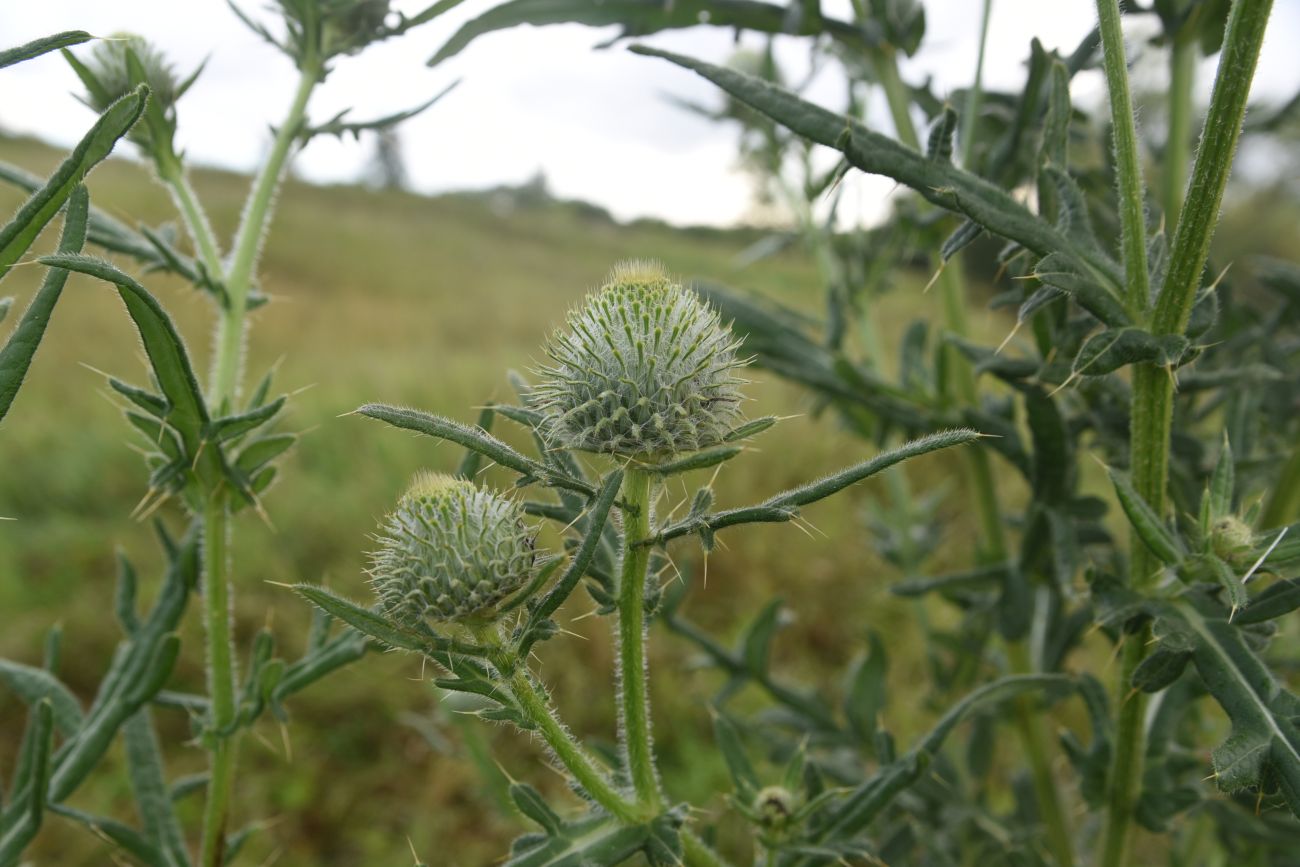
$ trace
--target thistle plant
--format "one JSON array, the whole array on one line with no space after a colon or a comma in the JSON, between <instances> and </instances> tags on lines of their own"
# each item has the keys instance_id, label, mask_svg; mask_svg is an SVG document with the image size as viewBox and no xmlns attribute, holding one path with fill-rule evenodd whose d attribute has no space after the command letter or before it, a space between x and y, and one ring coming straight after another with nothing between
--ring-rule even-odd
<instances>
[{"instance_id":1,"label":"thistle plant","mask_svg":"<svg viewBox=\"0 0 1300 867\"><path fill-rule=\"evenodd\" d=\"M1119 3L1098 2L1099 27L1066 55L1032 43L1024 91L984 93L978 66L973 86L945 100L901 79L896 58L915 52L926 30L921 4L907 0L854 4L851 20L834 19L817 4L627 2L596 7L512 0L465 24L430 61L448 62L472 39L519 24L617 24L636 37L699 24L807 38L815 58L840 65L854 86L884 91L896 139L865 126L856 94L841 113L803 99L771 63L735 70L641 45L632 50L674 62L720 86L728 102L714 116L731 121L747 106L765 142L791 149L822 145L840 157L825 183L803 183L809 207L846 172L860 170L893 178L929 204L903 199L889 225L855 239L799 220L822 268L828 318L814 328L806 314L709 284L697 288L731 320L758 364L804 386L853 430L878 440L884 430L914 437L960 423L998 435L969 450L965 487L980 529L975 561L950 574L915 574L930 551L911 552L899 595L947 600L960 612L957 629L928 628L936 705L975 686L988 668L1049 677L1069 672L1070 685L1015 699L1011 715L1028 771L1010 790L1010 810L989 803L991 764L980 757L996 734L995 722L977 713L967 759L923 739L908 759L930 763L938 787L900 758L879 724L886 642L877 636L851 674L843 707L782 682L757 655L779 609L764 607L736 651L718 642L666 598L658 618L700 650L728 680L720 702L748 683L765 692L791 730L776 732L766 716L718 727L742 812L761 829L760 787L738 731L789 755L806 738L810 763L828 777L852 776L835 750L852 749L896 772L859 809L813 819L806 836L763 842L772 863L820 863L868 851L886 861L968 862L974 852L997 852L996 863L1126 863L1137 850L1148 864L1160 837L1135 842L1134 824L1160 836L1171 863L1200 863L1207 840L1222 857L1272 862L1296 840L1299 805L1290 779L1299 767L1285 656L1267 645L1290 643L1273 621L1292 610L1295 517L1296 266L1252 261L1236 282L1207 260L1271 3L1162 3L1130 14L1154 16L1161 31L1150 47L1170 53L1169 127L1164 141L1147 142L1136 122ZM907 331L896 381L885 376L862 290L881 251L896 258L931 257L945 324L935 340L922 322ZM968 332L958 256L987 250L986 235L999 240L994 279L1015 278L994 300L1017 314L1003 344L984 346ZM1190 148L1196 55L1222 54L1195 161ZM1098 124L1069 99L1073 75L1099 65L1107 78L1109 118ZM1076 695L1091 725L1088 737L1066 725L1056 745L1047 736L1049 706ZM1006 509L996 482L1002 469L1021 475L1032 496L1024 508ZM1234 733L1212 752L1211 768L1197 758L1213 746L1193 724L1226 713ZM1106 499L1085 492L1101 471L1112 492ZM1066 786L1055 754L1069 761L1079 785ZM918 109L932 121L928 137L912 127ZM790 164L780 154L764 161L777 174ZM1159 177L1158 197L1145 188L1152 166ZM1108 670L1100 639L1122 663ZM1009 190L1035 190L1032 208ZM1143 145L1160 150L1158 164L1144 159ZM1097 819L1066 820L1086 806Z\"/></svg>"},{"instance_id":2,"label":"thistle plant","mask_svg":"<svg viewBox=\"0 0 1300 867\"><path fill-rule=\"evenodd\" d=\"M114 608L125 635L89 708L57 679L63 643L52 631L41 668L0 661L0 681L32 707L9 800L0 815L0 865L15 863L50 814L86 825L143 864L229 863L247 835L228 831L240 735L296 692L375 647L415 654L437 688L472 699L472 715L537 738L577 801L509 779L508 800L536 829L516 839L508 865L949 864L1286 864L1300 839L1300 700L1295 693L1293 616L1300 600L1300 265L1260 258L1226 273L1210 248L1238 142L1286 116L1285 106L1253 126L1243 121L1271 0L1155 2L1150 8L1097 0L1098 26L1066 54L1031 42L1022 90L985 90L978 62L970 86L943 99L904 77L899 61L923 45L926 13L918 0L857 1L841 20L814 1L777 5L756 0L511 0L464 24L431 61L448 62L472 40L515 24L613 24L638 37L702 24L804 41L818 64L836 64L850 84L842 112L811 103L779 68L770 42L760 61L729 68L639 44L632 49L703 76L726 95L717 119L745 123L743 149L782 197L812 258L823 317L713 283L690 284L647 262L620 264L557 328L531 378L511 376L518 401L487 405L474 424L374 402L355 413L465 450L454 476L420 472L375 533L366 603L306 582L294 587L318 612L303 657L280 660L268 630L255 638L241 683L230 633L233 516L257 511L294 436L273 429L287 400L271 398L269 377L242 396L249 312L267 301L255 268L287 159L315 135L356 133L402 120L307 122L308 100L336 62L456 6L444 1L409 19L379 0L279 0L280 31L244 18L296 64L301 80L227 252L214 236L173 143L187 85L147 43L124 36L71 59L101 119L48 183L3 166L0 175L34 194L0 235L0 277L62 209L64 229L41 290L0 355L0 416L8 409L70 270L113 284L142 335L152 387L108 380L132 428L145 435L150 484L140 512L155 514L166 566L161 592L147 615L137 611L135 569L123 558ZM865 634L839 686L792 681L772 653L786 603L762 601L728 644L691 613L695 556L726 557L718 534L753 523L778 533L810 507L878 474L886 507L869 539L899 571L889 590L914 601L928 677L891 690L890 660L911 652L875 611L843 611ZM747 447L777 419L746 416L750 364L793 382L863 443L864 461L751 504L723 508L705 475L767 460ZM721 684L708 712L729 783L724 821L662 770L650 693L649 641L673 641L696 651ZM608 680L618 714L613 739L579 738L561 715L575 697L547 684L533 651L570 638L564 622L581 589L609 625L618 649ZM175 201L192 249L161 227L130 228L91 205L81 180L121 137L144 150ZM135 277L80 252L86 242L187 279L213 302L217 333L205 389L167 312ZM152 713L184 710L211 761L197 863L170 800ZM84 814L66 802L122 734L141 826ZM876 321L881 293L909 263L922 263L938 308L903 331L895 364ZM837 181L853 170L883 175L905 187L886 226L842 229L836 219ZM1168 53L1168 130L1144 130L1127 70L1132 51ZM168 688L188 599L199 589L207 634L205 695ZM920 492L903 463L956 445L965 470L956 489ZM974 275L991 284L1006 338L989 342L968 324ZM1193 160L1195 59L1219 53L1218 69ZM1070 100L1073 77L1096 67L1107 81L1107 105L1098 117ZM90 39L73 32L0 54L0 66ZM871 129L863 109L872 88L886 97L893 135ZM1159 34L1144 45L1125 44L1126 15L1154 19ZM520 449L492 432L514 424L533 445ZM938 541L960 533L961 553Z\"/></svg>"},{"instance_id":3,"label":"thistle plant","mask_svg":"<svg viewBox=\"0 0 1300 867\"><path fill-rule=\"evenodd\" d=\"M433 104L372 121L350 121L342 114L315 126L308 119L309 100L339 59L433 19L447 3L408 18L370 0L286 0L276 6L283 32L241 13L242 19L294 61L301 78L266 160L255 177L239 226L226 251L214 231L174 142L184 96L199 72L178 80L172 63L140 36L122 34L100 41L80 58L66 49L92 38L73 31L2 53L0 67L61 49L86 90L82 98L101 118L54 176L43 182L12 166L0 167L4 180L32 191L32 197L0 236L0 276L18 261L49 221L63 209L65 223L57 251L38 260L49 269L45 283L0 356L0 417L8 410L70 272L86 274L114 287L139 333L150 370L150 387L141 387L109 375L107 384L132 430L142 438L149 483L134 515L142 519L153 515L168 566L154 609L143 618L137 613L135 569L122 558L115 609L124 634L88 711L57 676L60 642L52 632L43 669L0 662L0 682L28 702L32 710L10 802L0 814L0 865L16 864L50 813L78 822L144 864L214 867L231 862L255 826L231 829L239 739L268 711L283 721L286 698L364 654L369 643L352 631L331 635L329 618L317 618L305 654L294 660L278 658L269 628L256 635L242 679L232 636L232 519L244 509L267 515L261 501L298 436L277 429L288 396L272 396L270 371L246 397L242 392L249 312L269 301L257 282L257 266L288 160L319 134L356 134L393 125ZM124 137L139 147L172 197L193 249L185 252L171 227L130 227L90 204L81 180ZM211 301L217 328L206 387L201 386L186 345L167 312L142 283L111 262L81 253L86 242L134 260L146 270L178 274ZM208 774L185 792L204 791L203 824L193 853L167 790L163 753L153 727L151 706L185 712L209 761ZM102 761L119 732L125 740L142 829L76 810L65 801ZM165 689L180 651L177 629L195 590L200 590L205 634L206 691L200 695ZM169 501L186 529L180 535L167 529Z\"/></svg>"}]
</instances>

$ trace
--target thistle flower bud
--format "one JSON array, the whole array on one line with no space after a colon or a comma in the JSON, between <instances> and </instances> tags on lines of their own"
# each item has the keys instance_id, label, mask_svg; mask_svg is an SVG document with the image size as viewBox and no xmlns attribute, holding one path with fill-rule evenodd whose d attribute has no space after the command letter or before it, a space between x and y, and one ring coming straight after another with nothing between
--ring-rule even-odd
<instances>
[{"instance_id":1,"label":"thistle flower bud","mask_svg":"<svg viewBox=\"0 0 1300 867\"><path fill-rule=\"evenodd\" d=\"M388 616L407 624L463 620L489 621L495 617L494 606L528 582L535 564L534 530L525 524L523 510L516 501L459 479L439 474L424 474L417 479L385 521L378 539L380 548L372 554L371 584Z\"/></svg>"},{"instance_id":2,"label":"thistle flower bud","mask_svg":"<svg viewBox=\"0 0 1300 867\"><path fill-rule=\"evenodd\" d=\"M107 39L99 41L91 51L85 67L93 75L98 87L88 87L86 102L97 111L102 112L114 102L133 90L134 86L127 55L132 52L139 62L153 99L167 112L174 106L180 86L173 69L161 52L141 36L125 33L118 33Z\"/></svg>"},{"instance_id":3,"label":"thistle flower bud","mask_svg":"<svg viewBox=\"0 0 1300 867\"><path fill-rule=\"evenodd\" d=\"M755 797L753 808L763 826L772 830L781 830L789 823L796 809L796 798L790 791L780 786L767 786L760 790Z\"/></svg>"},{"instance_id":4,"label":"thistle flower bud","mask_svg":"<svg viewBox=\"0 0 1300 867\"><path fill-rule=\"evenodd\" d=\"M615 267L607 283L568 316L568 329L554 334L545 350L554 363L541 371L545 379L534 391L533 401L544 417L543 432L554 446L653 461L721 444L740 419L741 381L733 372L746 363L735 355L739 344L713 308L669 277L659 265L632 261Z\"/></svg>"},{"instance_id":5,"label":"thistle flower bud","mask_svg":"<svg viewBox=\"0 0 1300 867\"><path fill-rule=\"evenodd\" d=\"M1234 567L1242 567L1248 565L1253 558L1255 533L1250 526L1235 516L1229 515L1218 520L1212 525L1210 533L1212 548L1217 556Z\"/></svg>"}]
</instances>

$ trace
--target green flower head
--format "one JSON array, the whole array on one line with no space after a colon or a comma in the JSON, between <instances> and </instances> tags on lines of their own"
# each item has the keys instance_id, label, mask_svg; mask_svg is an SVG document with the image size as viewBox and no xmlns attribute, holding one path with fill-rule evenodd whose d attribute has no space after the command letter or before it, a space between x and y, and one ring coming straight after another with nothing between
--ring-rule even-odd
<instances>
[{"instance_id":1,"label":"green flower head","mask_svg":"<svg viewBox=\"0 0 1300 867\"><path fill-rule=\"evenodd\" d=\"M515 500L481 488L467 481L440 474L421 474L401 498L395 511L387 517L378 536L379 548L372 554L371 583L387 615L406 624L467 620L492 620L495 606L529 581L535 564L535 530L525 523L523 509Z\"/></svg>"},{"instance_id":2,"label":"green flower head","mask_svg":"<svg viewBox=\"0 0 1300 867\"><path fill-rule=\"evenodd\" d=\"M166 111L174 106L180 86L172 67L161 52L141 36L127 33L118 33L97 43L90 53L85 66L98 86L88 86L86 102L97 111L103 112L114 102L133 90L134 86L128 57L133 54L139 62L153 99Z\"/></svg>"},{"instance_id":3,"label":"green flower head","mask_svg":"<svg viewBox=\"0 0 1300 867\"><path fill-rule=\"evenodd\" d=\"M567 329L555 333L545 349L552 363L541 371L545 380L534 389L533 403L543 414L543 432L553 446L653 461L714 446L724 441L741 420L742 381L734 372L747 363L735 355L739 344L715 310L652 263L629 262L615 267L606 284L568 315Z\"/></svg>"}]
</instances>

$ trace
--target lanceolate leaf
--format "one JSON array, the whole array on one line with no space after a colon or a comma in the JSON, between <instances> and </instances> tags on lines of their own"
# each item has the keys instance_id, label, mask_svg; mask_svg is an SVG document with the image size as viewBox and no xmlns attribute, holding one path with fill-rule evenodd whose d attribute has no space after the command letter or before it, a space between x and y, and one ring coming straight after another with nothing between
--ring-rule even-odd
<instances>
[{"instance_id":1,"label":"lanceolate leaf","mask_svg":"<svg viewBox=\"0 0 1300 867\"><path fill-rule=\"evenodd\" d=\"M41 701L48 701L51 707L55 728L62 737L70 737L80 729L84 721L84 714L80 703L70 690L49 671L0 658L0 683L33 708Z\"/></svg>"},{"instance_id":2,"label":"lanceolate leaf","mask_svg":"<svg viewBox=\"0 0 1300 867\"><path fill-rule=\"evenodd\" d=\"M1239 629L1224 618L1199 609L1195 604L1181 604L1164 612L1164 616L1176 619L1194 641L1193 660L1206 686L1233 722L1231 736L1213 752L1216 784L1224 791L1236 791L1246 788L1278 789L1293 814L1300 816L1300 729L1295 721L1300 714L1300 699L1284 689L1245 642Z\"/></svg>"},{"instance_id":3,"label":"lanceolate leaf","mask_svg":"<svg viewBox=\"0 0 1300 867\"><path fill-rule=\"evenodd\" d=\"M595 27L620 26L624 37L643 36L669 29L689 28L703 24L776 34L788 32L787 11L779 5L757 0L603 0L513 0L497 6L462 26L428 63L433 66L463 51L472 41L485 34L522 25L544 26L554 24L577 23ZM830 18L807 16L797 21L796 34L815 35L824 33L858 51L880 41L871 28Z\"/></svg>"},{"instance_id":4,"label":"lanceolate leaf","mask_svg":"<svg viewBox=\"0 0 1300 867\"><path fill-rule=\"evenodd\" d=\"M35 298L22 317L13 334L0 352L0 421L6 415L29 368L68 277L66 270L56 268L48 271ZM84 186L78 186L69 199L63 230L58 249L61 254L78 253L85 242L88 218L88 195Z\"/></svg>"},{"instance_id":5,"label":"lanceolate leaf","mask_svg":"<svg viewBox=\"0 0 1300 867\"><path fill-rule=\"evenodd\" d=\"M0 230L0 278L25 253L44 227L56 214L94 166L107 157L116 143L138 121L148 95L148 89L142 86L110 106L40 190L27 200L10 223Z\"/></svg>"},{"instance_id":6,"label":"lanceolate leaf","mask_svg":"<svg viewBox=\"0 0 1300 867\"><path fill-rule=\"evenodd\" d=\"M992 232L1015 241L1042 257L1057 251L1070 257L1084 273L1118 298L1120 281L1117 266L1099 251L1082 247L1036 216L1001 189L979 177L947 163L932 160L886 136L873 132L850 118L822 108L756 76L640 45L631 47L637 53L663 58L700 74L740 100L806 138L842 152L854 166L866 172L888 176L909 187L933 203L967 217Z\"/></svg>"},{"instance_id":7,"label":"lanceolate leaf","mask_svg":"<svg viewBox=\"0 0 1300 867\"><path fill-rule=\"evenodd\" d=\"M40 56L46 53L86 42L95 37L84 31L66 31L50 36L41 38L14 48L0 51L0 69Z\"/></svg>"},{"instance_id":8,"label":"lanceolate leaf","mask_svg":"<svg viewBox=\"0 0 1300 867\"><path fill-rule=\"evenodd\" d=\"M1124 366L1140 363L1150 363L1165 367L1179 364L1190 346L1188 340L1180 335L1154 335L1135 327L1107 329L1091 337L1080 350L1073 363L1073 372L1088 376L1097 376L1112 372Z\"/></svg>"},{"instance_id":9,"label":"lanceolate leaf","mask_svg":"<svg viewBox=\"0 0 1300 867\"><path fill-rule=\"evenodd\" d=\"M882 769L848 795L817 831L815 841L851 839L870 823L899 793L917 781L928 766L929 757L934 755L954 728L971 712L980 706L1007 700L1025 693L1074 684L1068 676L1043 674L1006 677L976 689L952 707L909 753Z\"/></svg>"},{"instance_id":10,"label":"lanceolate leaf","mask_svg":"<svg viewBox=\"0 0 1300 867\"><path fill-rule=\"evenodd\" d=\"M199 440L208 421L207 410L184 343L168 315L157 301L140 283L103 260L83 255L59 255L41 258L43 264L87 274L115 285L138 329L155 375L172 408L166 420L182 435L191 456L198 454Z\"/></svg>"},{"instance_id":11,"label":"lanceolate leaf","mask_svg":"<svg viewBox=\"0 0 1300 867\"><path fill-rule=\"evenodd\" d=\"M166 786L162 757L149 710L144 707L128 720L123 728L130 779L139 815L150 841L164 857L164 863L170 867L187 867L188 863L184 837Z\"/></svg>"}]
</instances>

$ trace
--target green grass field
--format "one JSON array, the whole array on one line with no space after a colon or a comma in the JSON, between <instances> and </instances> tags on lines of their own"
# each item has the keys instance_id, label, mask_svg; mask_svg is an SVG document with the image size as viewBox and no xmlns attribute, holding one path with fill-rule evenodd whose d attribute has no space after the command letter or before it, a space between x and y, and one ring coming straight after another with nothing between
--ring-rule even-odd
<instances>
[{"instance_id":1,"label":"green grass field","mask_svg":"<svg viewBox=\"0 0 1300 867\"><path fill-rule=\"evenodd\" d=\"M261 273L274 302L257 314L249 356L250 379L278 363L277 390L296 392L287 424L307 433L265 502L274 528L245 513L238 518L234 568L242 648L261 625L272 621L285 653L296 656L309 618L304 604L275 582L321 581L361 599L367 535L418 468L452 468L461 456L452 449L345 414L367 400L406 404L468 421L487 399L511 400L505 371L534 366L544 336L619 258L654 257L682 276L707 278L818 306L821 294L808 261L794 250L738 273L732 259L757 236L752 233L688 232L655 225L619 226L562 205L503 213L481 197L435 197L289 184L282 198ZM235 819L265 821L240 863L291 865L410 865L412 848L431 864L474 867L493 863L524 823L500 808L470 758L482 737L492 739L505 773L555 790L562 782L538 762L539 752L516 732L455 715L413 658L373 655L299 696L285 731L266 719L244 743ZM69 284L24 390L0 431L0 514L18 519L0 524L0 655L36 662L45 631L58 622L64 630L64 679L87 700L118 635L111 612L115 547L128 553L143 570L145 598L157 584L151 528L126 516L144 493L146 474L97 369L140 382L145 372L134 331L113 291L77 276ZM886 588L897 576L871 552L861 511L876 489L869 484L806 514L816 532L782 524L728 531L688 603L692 617L729 636L773 594L786 598L792 616L777 645L783 671L832 688L873 627L886 634L900 687L923 676L923 660L906 654L915 626ZM751 414L793 415L722 472L717 484L721 504L739 504L865 457L870 448L810 411L796 390L756 371ZM653 634L655 721L667 778L682 799L725 788L705 706L718 682L693 670L689 649L662 630ZM612 694L594 682L611 678L611 644L604 621L585 617L590 600L578 593L560 617L578 636L549 642L540 665L569 721L585 737L613 736ZM169 200L139 166L114 159L93 174L94 203L131 222L171 219ZM33 854L34 863L71 866L109 864L109 849L79 827L51 817ZM177 316L196 358L207 360L208 302L173 279L146 276L145 282ZM878 333L897 337L911 317L937 314L938 298L919 293L923 274L905 275L879 310ZM198 172L194 180L224 238L231 232L248 179L227 173ZM117 764L101 770L72 802L92 812L131 818L125 778ZM24 710L13 696L0 694L0 769L11 767ZM198 610L191 608L176 688L202 684ZM0 157L44 174L54 166L58 153L32 142L0 142ZM959 471L954 458L939 455L920 462L910 474L918 490L948 481ZM171 776L202 770L204 752L184 745L167 754ZM958 563L965 557L962 505L953 497L946 547ZM25 305L42 269L17 267L4 289ZM190 725L177 711L158 711L166 742L183 744ZM700 575L698 546L685 541L671 551L683 573ZM1007 326L982 310L972 312L980 331L1000 336ZM925 713L903 687L895 713ZM184 517L171 505L159 514L174 529ZM18 196L3 190L0 207L16 207ZM196 802L182 815L196 826Z\"/></svg>"}]
</instances>

